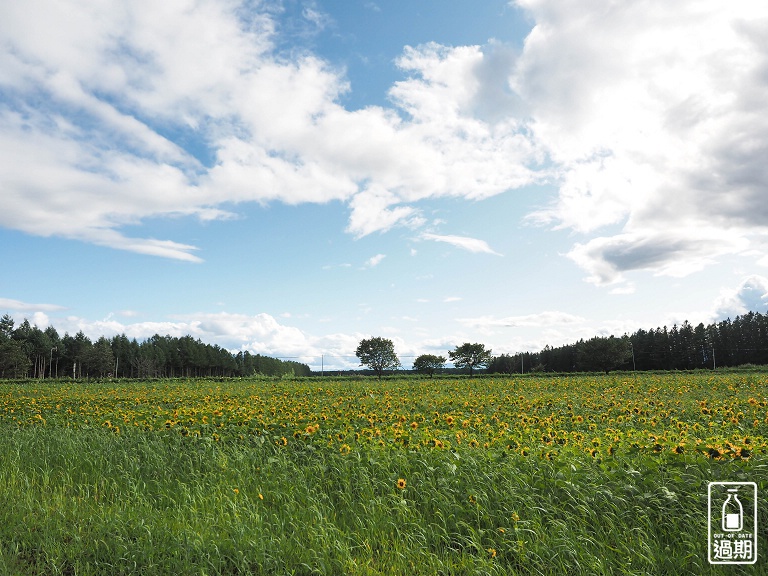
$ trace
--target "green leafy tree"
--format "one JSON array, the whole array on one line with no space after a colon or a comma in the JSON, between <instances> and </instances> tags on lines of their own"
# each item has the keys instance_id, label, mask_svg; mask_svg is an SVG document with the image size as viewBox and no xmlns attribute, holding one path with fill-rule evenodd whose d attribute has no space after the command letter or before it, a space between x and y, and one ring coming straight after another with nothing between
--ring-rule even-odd
<instances>
[{"instance_id":1,"label":"green leafy tree","mask_svg":"<svg viewBox=\"0 0 768 576\"><path fill-rule=\"evenodd\" d=\"M384 370L395 369L400 366L400 362L395 352L394 344L391 340L379 337L374 337L369 339L365 339L360 342L355 353L360 360L362 365L366 366L375 371L380 380Z\"/></svg>"},{"instance_id":2,"label":"green leafy tree","mask_svg":"<svg viewBox=\"0 0 768 576\"><path fill-rule=\"evenodd\" d=\"M488 366L492 360L492 351L485 348L484 344L474 343L465 343L460 346L457 346L454 350L449 352L449 357L456 368L469 368L469 373L471 378L474 369Z\"/></svg>"},{"instance_id":3,"label":"green leafy tree","mask_svg":"<svg viewBox=\"0 0 768 576\"><path fill-rule=\"evenodd\" d=\"M110 342L102 335L92 346L87 355L87 360L91 373L102 378L108 374L113 373L115 365L115 359Z\"/></svg>"},{"instance_id":4,"label":"green leafy tree","mask_svg":"<svg viewBox=\"0 0 768 576\"><path fill-rule=\"evenodd\" d=\"M446 357L430 354L423 354L416 358L413 364L413 369L419 372L426 373L433 377L435 371L443 368L446 362Z\"/></svg>"},{"instance_id":5,"label":"green leafy tree","mask_svg":"<svg viewBox=\"0 0 768 576\"><path fill-rule=\"evenodd\" d=\"M29 358L33 363L33 375L36 379L45 377L46 368L49 362L51 351L54 345L46 333L40 330L36 325L32 327L27 336L26 344Z\"/></svg>"},{"instance_id":6,"label":"green leafy tree","mask_svg":"<svg viewBox=\"0 0 768 576\"><path fill-rule=\"evenodd\" d=\"M13 334L15 322L11 316L5 313L0 320L0 342L7 340L11 338Z\"/></svg>"},{"instance_id":7,"label":"green leafy tree","mask_svg":"<svg viewBox=\"0 0 768 576\"><path fill-rule=\"evenodd\" d=\"M25 353L21 342L13 339L0 340L0 378L10 377L15 378L22 377L26 375L31 365L29 358Z\"/></svg>"},{"instance_id":8,"label":"green leafy tree","mask_svg":"<svg viewBox=\"0 0 768 576\"><path fill-rule=\"evenodd\" d=\"M626 336L619 338L611 337L594 337L586 341L580 341L577 345L577 366L584 371L603 371L607 374L612 370L628 361L631 357L630 339Z\"/></svg>"},{"instance_id":9,"label":"green leafy tree","mask_svg":"<svg viewBox=\"0 0 768 576\"><path fill-rule=\"evenodd\" d=\"M488 371L492 373L512 374L516 372L520 372L520 362L515 360L516 358L508 354L503 354L493 358L488 367Z\"/></svg>"}]
</instances>

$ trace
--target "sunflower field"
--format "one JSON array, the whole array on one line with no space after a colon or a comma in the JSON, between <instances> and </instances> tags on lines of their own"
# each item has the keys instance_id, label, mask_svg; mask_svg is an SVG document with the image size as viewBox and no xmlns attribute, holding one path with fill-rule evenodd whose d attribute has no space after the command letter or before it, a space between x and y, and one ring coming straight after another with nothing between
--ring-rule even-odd
<instances>
[{"instance_id":1,"label":"sunflower field","mask_svg":"<svg viewBox=\"0 0 768 576\"><path fill-rule=\"evenodd\" d=\"M721 573L707 562L707 483L714 481L752 481L758 484L761 539L757 563L728 573L768 573L768 520L764 496L768 490L768 373L693 373L550 376L456 379L297 379L0 383L0 574L685 574Z\"/></svg>"}]
</instances>

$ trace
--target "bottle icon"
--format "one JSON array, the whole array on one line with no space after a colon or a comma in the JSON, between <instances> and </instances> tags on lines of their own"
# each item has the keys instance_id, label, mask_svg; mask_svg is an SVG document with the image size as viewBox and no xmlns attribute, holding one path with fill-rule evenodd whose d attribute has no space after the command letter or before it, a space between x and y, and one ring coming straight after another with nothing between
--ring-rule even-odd
<instances>
[{"instance_id":1,"label":"bottle icon","mask_svg":"<svg viewBox=\"0 0 768 576\"><path fill-rule=\"evenodd\" d=\"M739 531L743 529L743 508L741 503L738 498L738 488L727 489L728 495L722 507L722 527L723 531L734 532Z\"/></svg>"}]
</instances>

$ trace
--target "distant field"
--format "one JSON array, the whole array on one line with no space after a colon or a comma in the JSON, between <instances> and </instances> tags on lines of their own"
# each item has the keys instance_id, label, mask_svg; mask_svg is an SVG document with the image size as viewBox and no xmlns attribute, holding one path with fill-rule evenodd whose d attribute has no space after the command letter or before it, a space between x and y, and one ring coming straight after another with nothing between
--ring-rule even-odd
<instances>
[{"instance_id":1,"label":"distant field","mask_svg":"<svg viewBox=\"0 0 768 576\"><path fill-rule=\"evenodd\" d=\"M724 567L710 567L707 560L707 484L711 481L755 481L760 495L759 522L762 532L757 565L731 568L728 573L768 574L768 507L768 373L720 374L705 372L692 374L451 379L189 381L0 383L0 574L683 574L720 574Z\"/></svg>"}]
</instances>

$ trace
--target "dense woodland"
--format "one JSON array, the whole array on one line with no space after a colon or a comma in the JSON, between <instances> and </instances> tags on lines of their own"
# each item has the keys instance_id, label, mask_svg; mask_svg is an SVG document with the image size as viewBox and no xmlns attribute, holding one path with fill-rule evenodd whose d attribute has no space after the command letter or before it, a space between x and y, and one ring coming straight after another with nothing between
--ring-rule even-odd
<instances>
[{"instance_id":1,"label":"dense woodland","mask_svg":"<svg viewBox=\"0 0 768 576\"><path fill-rule=\"evenodd\" d=\"M291 375L308 376L313 373L306 364L278 359L242 351L235 354L216 345L206 344L190 336L178 337L156 335L141 342L122 335L92 341L83 333L60 336L53 326L42 330L25 320L18 326L8 314L0 318L0 378L90 378L117 377L140 378L166 377L244 377L256 375L275 376ZM495 356L488 366L487 373L508 373L631 370L674 370L709 369L749 364L768 365L768 315L750 312L735 318L707 325L701 323L694 327L686 321L682 325L643 330L621 337L596 337L560 347L545 347L541 352Z\"/></svg>"},{"instance_id":2,"label":"dense woodland","mask_svg":"<svg viewBox=\"0 0 768 576\"><path fill-rule=\"evenodd\" d=\"M705 326L702 322L694 327L686 321L682 325L645 330L641 329L630 335L621 338L609 337L598 337L555 348L547 347L540 352L497 356L488 367L488 372L513 373L537 371L560 372L583 371L605 371L615 369L634 370L674 370L711 369L721 367L732 367L747 364L768 365L768 316L755 312L749 313Z\"/></svg>"},{"instance_id":3,"label":"dense woodland","mask_svg":"<svg viewBox=\"0 0 768 576\"><path fill-rule=\"evenodd\" d=\"M307 376L311 372L307 365L246 352L233 353L216 345L206 344L189 336L177 337L156 335L142 342L120 335L111 338L101 337L92 342L82 331L73 336L66 333L61 337L53 326L42 330L25 320L15 329L13 319L6 314L0 320L0 378L64 378L101 378L109 376L135 378L170 377L230 377L259 375L274 376L290 375Z\"/></svg>"}]
</instances>

